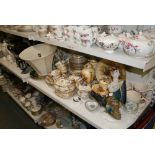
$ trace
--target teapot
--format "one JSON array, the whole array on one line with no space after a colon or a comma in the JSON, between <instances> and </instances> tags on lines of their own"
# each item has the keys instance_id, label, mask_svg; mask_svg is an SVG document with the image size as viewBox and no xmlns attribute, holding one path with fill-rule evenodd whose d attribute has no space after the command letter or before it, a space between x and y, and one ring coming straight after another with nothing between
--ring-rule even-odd
<instances>
[{"instance_id":1,"label":"teapot","mask_svg":"<svg viewBox=\"0 0 155 155\"><path fill-rule=\"evenodd\" d=\"M107 35L104 31L103 33L97 36L97 39L96 44L100 47L101 47L106 50L109 52L107 53L113 53L113 49L114 50L118 47L119 43L119 41L117 37L111 34L112 35Z\"/></svg>"},{"instance_id":2,"label":"teapot","mask_svg":"<svg viewBox=\"0 0 155 155\"><path fill-rule=\"evenodd\" d=\"M143 32L139 32L139 34L138 35L134 35L132 38L129 33L128 35L127 33L127 39L125 40L124 47L124 52L129 55L132 56L144 58L152 56L155 53L154 48L154 42L151 40L146 38L142 33Z\"/></svg>"}]
</instances>

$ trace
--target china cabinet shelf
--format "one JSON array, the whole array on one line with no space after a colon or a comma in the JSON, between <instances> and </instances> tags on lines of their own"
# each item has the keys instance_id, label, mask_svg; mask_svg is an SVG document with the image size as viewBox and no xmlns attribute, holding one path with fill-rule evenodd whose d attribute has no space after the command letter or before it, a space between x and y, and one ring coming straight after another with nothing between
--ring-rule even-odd
<instances>
[{"instance_id":1,"label":"china cabinet shelf","mask_svg":"<svg viewBox=\"0 0 155 155\"><path fill-rule=\"evenodd\" d=\"M58 41L54 39L49 39L45 37L40 37L36 34L33 32L20 32L13 30L4 29L0 29L1 31L15 35L27 38L29 39L38 41L54 45L65 48L74 50L78 52L83 53L94 56L110 60L116 62L120 63L137 68L141 69L144 71L146 71L154 67L155 65L155 56L154 56L150 58L140 58L132 57L127 55L123 52L117 50L113 52L115 53L110 54L104 51L103 49L96 46L90 48L86 47L83 47L71 42L65 41Z\"/></svg>"},{"instance_id":2,"label":"china cabinet shelf","mask_svg":"<svg viewBox=\"0 0 155 155\"><path fill-rule=\"evenodd\" d=\"M1 57L0 60L0 64L4 66L6 68L11 72L14 74L23 81L25 82L25 81L29 76L29 74L24 74L20 73L23 72L17 67L16 63L10 63L9 61L5 60L4 61Z\"/></svg>"},{"instance_id":3,"label":"china cabinet shelf","mask_svg":"<svg viewBox=\"0 0 155 155\"><path fill-rule=\"evenodd\" d=\"M54 100L62 106L64 107L87 122L93 126L97 128L113 128L111 129L120 128L127 128L129 127L136 121L140 114L141 114L148 104L147 104L138 110L138 112L134 114L129 114L124 111L123 111L121 120L117 120L113 118L108 114L104 111L104 108L98 108L96 111L92 112L88 111L85 106L85 103L81 102L76 103L76 102L73 101L73 98L65 99L58 97L54 92L54 88L48 86L44 81L45 80L36 80L29 78L28 81L28 83L46 95L50 98Z\"/></svg>"}]
</instances>

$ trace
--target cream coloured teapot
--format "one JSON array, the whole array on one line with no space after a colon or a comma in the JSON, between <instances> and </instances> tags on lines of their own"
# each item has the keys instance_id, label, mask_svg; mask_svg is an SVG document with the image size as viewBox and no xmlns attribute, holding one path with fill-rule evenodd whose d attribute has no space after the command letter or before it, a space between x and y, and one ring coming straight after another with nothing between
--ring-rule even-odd
<instances>
[{"instance_id":1,"label":"cream coloured teapot","mask_svg":"<svg viewBox=\"0 0 155 155\"><path fill-rule=\"evenodd\" d=\"M124 48L124 52L129 55L137 57L141 57L144 58L149 57L153 55L154 55L155 51L154 50L154 42L151 40L146 38L142 33L143 32L139 32L139 34L132 37L129 35L131 34L127 34L127 38L125 39Z\"/></svg>"}]
</instances>

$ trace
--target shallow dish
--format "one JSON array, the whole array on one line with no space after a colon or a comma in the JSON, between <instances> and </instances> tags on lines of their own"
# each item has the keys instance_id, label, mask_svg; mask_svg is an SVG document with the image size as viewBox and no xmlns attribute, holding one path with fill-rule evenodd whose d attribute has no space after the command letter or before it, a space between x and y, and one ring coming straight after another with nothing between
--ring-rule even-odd
<instances>
[{"instance_id":1,"label":"shallow dish","mask_svg":"<svg viewBox=\"0 0 155 155\"><path fill-rule=\"evenodd\" d=\"M85 106L89 111L93 111L97 109L99 105L98 104L97 102L90 100L89 100L85 102Z\"/></svg>"}]
</instances>

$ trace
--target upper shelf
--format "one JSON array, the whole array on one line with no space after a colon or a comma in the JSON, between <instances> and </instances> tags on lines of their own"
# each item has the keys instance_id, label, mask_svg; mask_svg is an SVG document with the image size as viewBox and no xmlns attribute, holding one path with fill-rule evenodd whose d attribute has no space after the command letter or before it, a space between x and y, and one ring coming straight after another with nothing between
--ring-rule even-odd
<instances>
[{"instance_id":1,"label":"upper shelf","mask_svg":"<svg viewBox=\"0 0 155 155\"><path fill-rule=\"evenodd\" d=\"M114 53L110 54L106 52L101 48L96 46L91 47L91 48L80 46L72 42L64 41L58 41L54 39L49 39L46 37L42 37L42 38L38 36L35 32L21 32L13 30L4 29L0 29L1 31L19 36L27 38L31 40L34 40L50 44L61 47L77 51L78 52L79 52L94 56L106 59L123 64L134 67L140 69L142 69L144 72L154 67L155 65L155 56L154 56L150 58L140 58L132 57L127 55L123 52L116 50Z\"/></svg>"}]
</instances>

